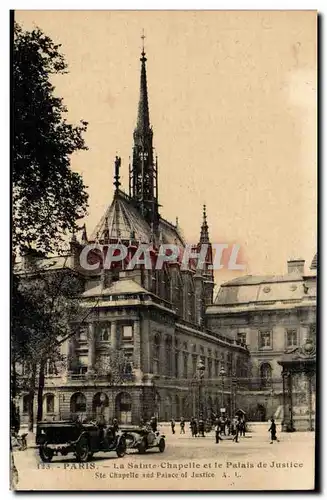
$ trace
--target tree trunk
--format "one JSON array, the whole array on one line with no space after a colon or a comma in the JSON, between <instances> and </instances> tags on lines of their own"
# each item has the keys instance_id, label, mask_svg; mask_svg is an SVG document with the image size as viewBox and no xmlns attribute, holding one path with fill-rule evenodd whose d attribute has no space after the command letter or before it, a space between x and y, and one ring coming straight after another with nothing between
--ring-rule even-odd
<instances>
[{"instance_id":1,"label":"tree trunk","mask_svg":"<svg viewBox=\"0 0 327 500\"><path fill-rule=\"evenodd\" d=\"M17 393L17 379L16 366L16 362L13 358L12 363L12 369L11 388L11 396L12 400L15 400Z\"/></svg>"},{"instance_id":2,"label":"tree trunk","mask_svg":"<svg viewBox=\"0 0 327 500\"><path fill-rule=\"evenodd\" d=\"M16 430L16 432L19 432L20 428L19 405L17 405L16 397L17 395L17 382L16 361L12 359L11 378L11 394L10 417L10 426Z\"/></svg>"},{"instance_id":3,"label":"tree trunk","mask_svg":"<svg viewBox=\"0 0 327 500\"><path fill-rule=\"evenodd\" d=\"M29 418L28 427L29 432L33 432L34 420L34 400L35 390L36 370L36 364L32 364L32 373L30 382L29 397L29 403L28 414Z\"/></svg>"},{"instance_id":4,"label":"tree trunk","mask_svg":"<svg viewBox=\"0 0 327 500\"><path fill-rule=\"evenodd\" d=\"M40 364L39 377L38 389L37 400L37 422L38 422L42 421L43 415L43 393L45 381L45 372L46 360L42 360Z\"/></svg>"}]
</instances>

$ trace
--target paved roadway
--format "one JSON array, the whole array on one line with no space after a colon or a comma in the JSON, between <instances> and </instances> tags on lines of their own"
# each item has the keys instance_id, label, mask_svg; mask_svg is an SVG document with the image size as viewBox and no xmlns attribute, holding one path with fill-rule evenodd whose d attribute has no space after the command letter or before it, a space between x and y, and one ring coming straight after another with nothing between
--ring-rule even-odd
<instances>
[{"instance_id":1,"label":"paved roadway","mask_svg":"<svg viewBox=\"0 0 327 500\"><path fill-rule=\"evenodd\" d=\"M197 490L210 489L307 489L313 488L314 466L314 434L305 432L289 434L281 433L279 443L270 444L268 425L255 426L251 434L236 443L228 439L216 445L213 431L202 438L192 438L188 429L185 435L180 435L178 427L174 436L167 425L163 427L166 437L166 451L162 454L155 449L149 450L143 456L131 449L124 458L120 459L113 453L95 455L90 464L77 464L73 456L55 457L49 466L41 463L36 449L30 448L24 452L14 452L15 462L19 475L18 489L131 489L170 489L174 490L187 489Z\"/></svg>"}]
</instances>

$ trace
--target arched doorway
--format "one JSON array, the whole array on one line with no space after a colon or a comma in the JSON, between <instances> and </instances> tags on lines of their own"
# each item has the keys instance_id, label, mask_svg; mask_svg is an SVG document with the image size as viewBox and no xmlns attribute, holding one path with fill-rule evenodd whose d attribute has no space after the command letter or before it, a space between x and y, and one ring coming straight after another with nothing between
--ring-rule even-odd
<instances>
[{"instance_id":1,"label":"arched doorway","mask_svg":"<svg viewBox=\"0 0 327 500\"><path fill-rule=\"evenodd\" d=\"M266 409L263 405L259 404L258 403L256 410L256 420L263 422L266 421Z\"/></svg>"},{"instance_id":2,"label":"arched doorway","mask_svg":"<svg viewBox=\"0 0 327 500\"><path fill-rule=\"evenodd\" d=\"M102 414L108 423L109 423L109 401L108 397L105 393L101 392L99 392L94 395L92 405L92 412L93 418L98 419Z\"/></svg>"},{"instance_id":3,"label":"arched doorway","mask_svg":"<svg viewBox=\"0 0 327 500\"><path fill-rule=\"evenodd\" d=\"M123 393L119 393L116 397L115 406L115 413L119 423L122 424L130 424L132 421L132 400L130 394L126 392L121 392Z\"/></svg>"},{"instance_id":4,"label":"arched doorway","mask_svg":"<svg viewBox=\"0 0 327 500\"><path fill-rule=\"evenodd\" d=\"M79 416L81 416L86 413L86 398L84 394L80 392L76 392L78 393L74 393L71 397L70 404L70 410L71 414Z\"/></svg>"}]
</instances>

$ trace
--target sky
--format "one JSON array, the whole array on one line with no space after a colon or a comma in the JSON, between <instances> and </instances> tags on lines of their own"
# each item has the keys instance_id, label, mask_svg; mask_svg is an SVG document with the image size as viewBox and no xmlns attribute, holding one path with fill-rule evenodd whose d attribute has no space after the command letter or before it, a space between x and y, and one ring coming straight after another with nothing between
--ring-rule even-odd
<instances>
[{"instance_id":1,"label":"sky","mask_svg":"<svg viewBox=\"0 0 327 500\"><path fill-rule=\"evenodd\" d=\"M136 121L140 72L141 33L144 28L150 114L159 169L159 200L163 217L173 222L178 218L186 240L191 243L198 242L202 217L202 205L206 203L210 236L213 243L238 244L241 248L238 262L246 265L243 271L221 270L216 273L216 282L220 283L243 274L282 274L286 272L288 258L304 258L308 268L316 251L317 225L317 138L316 12L312 11L36 11L18 11L14 17L27 30L38 26L60 46L69 67L69 74L54 77L56 95L63 97L68 110L67 119L75 124L82 118L90 123L84 139L90 150L73 154L71 167L83 176L89 195L89 214L85 221L89 235L112 200L114 160L116 154L122 157L122 187L128 192L128 165L133 145L132 136Z\"/></svg>"}]
</instances>

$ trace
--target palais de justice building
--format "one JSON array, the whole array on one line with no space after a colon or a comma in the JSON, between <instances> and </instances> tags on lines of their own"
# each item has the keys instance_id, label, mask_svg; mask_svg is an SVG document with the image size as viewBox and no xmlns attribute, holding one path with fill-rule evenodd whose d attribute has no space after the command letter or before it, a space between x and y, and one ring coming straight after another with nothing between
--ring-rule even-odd
<instances>
[{"instance_id":1,"label":"palais de justice building","mask_svg":"<svg viewBox=\"0 0 327 500\"><path fill-rule=\"evenodd\" d=\"M143 50L141 58L140 92L136 126L133 137L133 153L129 169L128 194L120 188L120 158L116 158L114 182L115 192L111 203L92 234L88 236L85 227L81 236L72 238L69 255L52 259L52 270L70 272L83 283L82 306L89 313L80 325L73 325L77 332L62 347L67 360L65 370L54 375L54 369L48 370L44 393L44 419L70 418L73 413L91 417L102 411L108 420L117 417L120 422L138 422L155 414L162 420L188 418L202 411L207 415L219 412L223 407L229 415L241 406L255 418L262 418L281 407L281 370L276 363L287 347L298 345L311 331L315 322L315 278L303 275L301 267L290 269L286 276L270 278L246 277L223 284L214 302L214 276L208 265L213 261L205 207L198 241L209 246L204 270L182 269L179 261L166 263L161 270L146 269L141 264L128 271L122 262L111 269L87 270L80 265L80 253L88 244L104 245L123 243L128 251L128 258L132 258L140 244L150 244L155 258L162 243L176 244L183 250L185 242L178 225L165 220L159 211L158 174L158 161L153 149L153 130L150 124L145 55ZM27 419L28 397L23 395L21 403L22 420Z\"/></svg>"}]
</instances>

